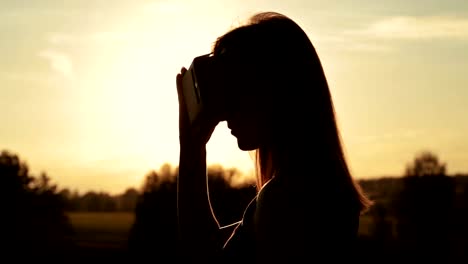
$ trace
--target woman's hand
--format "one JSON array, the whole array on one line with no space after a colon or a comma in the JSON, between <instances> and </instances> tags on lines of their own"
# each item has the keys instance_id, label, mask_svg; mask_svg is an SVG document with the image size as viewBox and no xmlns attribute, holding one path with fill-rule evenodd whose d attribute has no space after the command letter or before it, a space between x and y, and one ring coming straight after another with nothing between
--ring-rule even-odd
<instances>
[{"instance_id":1,"label":"woman's hand","mask_svg":"<svg viewBox=\"0 0 468 264\"><path fill-rule=\"evenodd\" d=\"M209 115L211 114L205 112L201 112L196 124L191 124L189 118L186 106L183 95L183 81L182 83L183 75L186 73L187 69L183 67L180 72L176 77L179 107L179 133L180 147L195 146L204 147L209 140L215 128L220 121L214 118L214 115Z\"/></svg>"}]
</instances>

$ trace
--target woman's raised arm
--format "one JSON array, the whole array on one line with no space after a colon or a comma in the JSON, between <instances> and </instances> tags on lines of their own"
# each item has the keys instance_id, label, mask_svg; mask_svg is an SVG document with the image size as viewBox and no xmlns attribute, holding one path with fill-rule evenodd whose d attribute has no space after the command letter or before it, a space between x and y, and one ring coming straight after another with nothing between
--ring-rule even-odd
<instances>
[{"instance_id":1,"label":"woman's raised arm","mask_svg":"<svg viewBox=\"0 0 468 264\"><path fill-rule=\"evenodd\" d=\"M182 93L182 78L187 69L183 68L180 74L177 75L177 84L179 103L179 124L180 152L177 185L177 207L179 235L179 242L181 253L184 259L194 261L208 261L219 254L225 241L232 231L232 228L221 228L214 214L210 203L207 176L206 153L206 144L219 121L211 120L207 118L200 122L196 127L190 124L188 118Z\"/></svg>"}]
</instances>

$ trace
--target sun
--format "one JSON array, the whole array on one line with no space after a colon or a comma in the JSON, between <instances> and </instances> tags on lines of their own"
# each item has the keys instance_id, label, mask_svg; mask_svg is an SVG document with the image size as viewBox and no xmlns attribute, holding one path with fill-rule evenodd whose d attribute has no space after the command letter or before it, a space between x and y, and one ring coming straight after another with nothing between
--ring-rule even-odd
<instances>
[{"instance_id":1,"label":"sun","mask_svg":"<svg viewBox=\"0 0 468 264\"><path fill-rule=\"evenodd\" d=\"M87 66L86 83L82 83L88 91L83 96L88 114L81 116L81 123L89 140L87 147L83 148L83 156L94 155L96 160L104 158L124 161L126 167L130 166L142 170L157 169L166 162L177 167L179 158L178 100L175 80L182 67L188 68L193 58L210 52L213 41L229 27L230 23L218 24L195 32L201 25L177 25L166 27L161 24L160 17L150 16L146 13L136 14L132 17L121 21L106 36L112 37L105 46L95 47L93 59ZM218 125L207 147L207 164L218 164L230 168L235 167L248 173L253 169L253 160L249 154L238 149L236 139L230 134L227 125L223 122Z\"/></svg>"}]
</instances>

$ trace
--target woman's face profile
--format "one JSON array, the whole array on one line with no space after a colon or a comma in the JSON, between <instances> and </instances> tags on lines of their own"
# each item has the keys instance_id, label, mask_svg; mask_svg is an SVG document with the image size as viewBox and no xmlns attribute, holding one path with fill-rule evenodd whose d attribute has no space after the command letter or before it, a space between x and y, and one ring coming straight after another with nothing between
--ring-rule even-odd
<instances>
[{"instance_id":1,"label":"woman's face profile","mask_svg":"<svg viewBox=\"0 0 468 264\"><path fill-rule=\"evenodd\" d=\"M263 84L259 79L252 76L252 75L241 72L237 72L232 78L229 87L235 95L231 98L235 98L226 120L228 127L231 131L231 134L237 138L238 146L241 150L248 151L256 149L265 142L268 137L269 129L269 125L267 120L269 120L269 110L265 103L265 98L258 92L263 89L259 86Z\"/></svg>"}]
</instances>

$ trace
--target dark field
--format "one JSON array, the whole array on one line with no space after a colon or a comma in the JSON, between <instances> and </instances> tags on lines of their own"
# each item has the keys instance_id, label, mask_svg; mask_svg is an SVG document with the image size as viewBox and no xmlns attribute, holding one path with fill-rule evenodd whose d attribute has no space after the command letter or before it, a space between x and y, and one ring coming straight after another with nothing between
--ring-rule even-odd
<instances>
[{"instance_id":1,"label":"dark field","mask_svg":"<svg viewBox=\"0 0 468 264\"><path fill-rule=\"evenodd\" d=\"M84 248L96 248L119 249L125 249L127 245L127 241L135 216L133 213L117 212L73 212L68 214L69 218L76 233L74 239L77 245Z\"/></svg>"},{"instance_id":2,"label":"dark field","mask_svg":"<svg viewBox=\"0 0 468 264\"><path fill-rule=\"evenodd\" d=\"M134 222L135 217L134 213L118 212L71 212L67 214L69 217L75 233L72 239L76 245L75 254L76 258L81 262L92 261L96 258L111 260L124 260L128 258L128 250L127 243L131 228Z\"/></svg>"},{"instance_id":3,"label":"dark field","mask_svg":"<svg viewBox=\"0 0 468 264\"><path fill-rule=\"evenodd\" d=\"M78 254L96 254L104 256L108 253L111 258L113 254L124 255L127 253L127 247L128 237L135 219L135 214L128 212L71 212L67 214L70 219L75 232L73 239L78 248ZM366 216L362 216L359 233L363 236L369 235L371 231L372 219Z\"/></svg>"}]
</instances>

